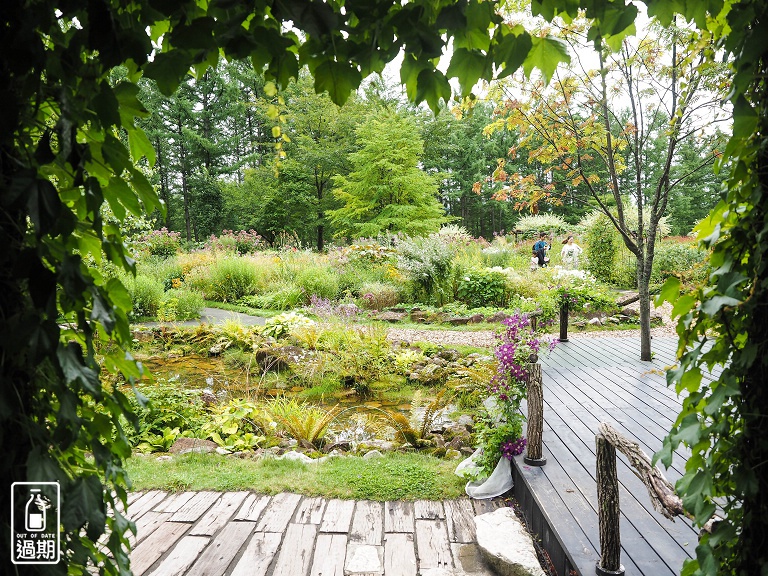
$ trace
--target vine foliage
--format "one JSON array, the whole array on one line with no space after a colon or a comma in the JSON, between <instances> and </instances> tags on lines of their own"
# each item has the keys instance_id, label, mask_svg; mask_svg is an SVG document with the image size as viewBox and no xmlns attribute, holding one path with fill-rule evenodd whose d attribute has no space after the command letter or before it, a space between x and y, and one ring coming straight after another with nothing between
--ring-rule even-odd
<instances>
[{"instance_id":1,"label":"vine foliage","mask_svg":"<svg viewBox=\"0 0 768 576\"><path fill-rule=\"evenodd\" d=\"M121 281L101 275L98 266L105 261L132 272L135 264L122 242L118 223L127 216L147 214L163 207L144 173L156 159L148 137L134 122L147 113L138 98L141 76L154 80L163 94L170 95L189 74L199 79L221 57L249 59L255 70L265 73L267 94L275 95L307 65L319 92L327 91L338 105L372 72L380 71L404 49L401 77L413 102L427 102L434 111L452 95L448 77L457 77L466 96L478 80L521 66L554 68L563 54L544 56L530 48L550 41L504 25L491 3L477 0L417 0L406 3L285 0L250 3L225 0L62 0L54 3L38 0L6 0L0 4L0 107L0 341L0 439L4 451L0 479L0 573L19 573L10 560L10 484L15 481L60 481L63 561L56 565L24 565L24 573L83 574L95 568L107 574L129 574L128 533L134 527L120 511L129 484L121 462L131 454L125 427L137 424L127 394L142 371L129 352L128 294ZM436 68L437 59L452 40L454 51L446 74ZM276 155L282 156L279 125L274 128ZM275 105L267 111L277 124L280 112ZM115 219L101 216L107 205Z\"/></svg>"}]
</instances>

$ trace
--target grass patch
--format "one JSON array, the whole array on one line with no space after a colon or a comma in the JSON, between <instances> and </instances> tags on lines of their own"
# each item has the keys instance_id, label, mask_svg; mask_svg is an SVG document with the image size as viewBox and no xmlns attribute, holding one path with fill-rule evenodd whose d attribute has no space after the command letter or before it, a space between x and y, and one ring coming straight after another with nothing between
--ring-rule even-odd
<instances>
[{"instance_id":1,"label":"grass patch","mask_svg":"<svg viewBox=\"0 0 768 576\"><path fill-rule=\"evenodd\" d=\"M457 463L419 454L392 453L378 459L365 459L358 457L333 458L323 463L307 465L301 463L268 458L252 460L221 456L214 454L191 454L174 457L172 461L159 462L153 457L132 457L125 463L134 490L213 490L218 491L249 490L265 494L288 492L328 498L387 500L436 500L456 498L464 495L464 481L453 473Z\"/></svg>"},{"instance_id":2,"label":"grass patch","mask_svg":"<svg viewBox=\"0 0 768 576\"><path fill-rule=\"evenodd\" d=\"M207 307L230 311L253 316L266 317L272 317L282 313L284 311L263 309L236 304L205 300L205 306Z\"/></svg>"}]
</instances>

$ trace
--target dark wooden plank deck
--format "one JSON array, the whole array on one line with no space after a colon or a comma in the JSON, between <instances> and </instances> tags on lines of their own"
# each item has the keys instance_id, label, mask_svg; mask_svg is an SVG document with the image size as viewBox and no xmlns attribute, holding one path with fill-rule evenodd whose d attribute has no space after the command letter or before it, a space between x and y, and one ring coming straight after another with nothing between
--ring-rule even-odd
<instances>
[{"instance_id":1,"label":"dark wooden plank deck","mask_svg":"<svg viewBox=\"0 0 768 576\"><path fill-rule=\"evenodd\" d=\"M529 528L539 536L558 574L564 576L575 573L587 576L594 574L599 555L596 475L595 436L599 422L608 422L621 433L634 439L649 456L659 450L679 411L680 401L673 390L667 389L664 368L674 364L677 338L656 336L651 343L655 358L651 363L639 361L639 338L602 337L597 338L574 338L562 344L549 356L542 359L544 387L544 455L548 462L541 468L526 466L521 455L514 460L515 495L529 523ZM627 576L670 576L679 574L684 560L695 555L697 533L688 520L680 518L672 522L653 510L644 485L633 473L625 457L619 454L617 467L620 485L622 560ZM683 474L686 458L684 450L677 450L672 467L664 473L673 484Z\"/></svg>"},{"instance_id":2,"label":"dark wooden plank deck","mask_svg":"<svg viewBox=\"0 0 768 576\"><path fill-rule=\"evenodd\" d=\"M218 493L207 491L174 494L155 490L130 496L129 516L136 522L137 530L131 557L134 576L401 576L492 575L479 561L473 517L504 505L502 500L472 501L467 498L447 501L385 502L330 500L287 493L269 496L245 492Z\"/></svg>"}]
</instances>

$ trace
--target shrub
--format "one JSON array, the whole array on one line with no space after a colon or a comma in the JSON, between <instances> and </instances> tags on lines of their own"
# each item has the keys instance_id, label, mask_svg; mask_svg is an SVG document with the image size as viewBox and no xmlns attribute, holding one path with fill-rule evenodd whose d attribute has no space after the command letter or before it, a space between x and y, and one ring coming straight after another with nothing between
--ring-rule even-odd
<instances>
[{"instance_id":1,"label":"shrub","mask_svg":"<svg viewBox=\"0 0 768 576\"><path fill-rule=\"evenodd\" d=\"M200 251L195 252L185 253L178 255L177 260L178 263L181 268L181 277L186 279L187 276L194 270L200 268L205 269L212 265L216 258L210 252Z\"/></svg>"},{"instance_id":2,"label":"shrub","mask_svg":"<svg viewBox=\"0 0 768 576\"><path fill-rule=\"evenodd\" d=\"M270 310L290 310L301 306L306 303L306 294L302 288L289 283L285 283L278 286L272 291L259 295L246 296L240 299L239 303L250 307L259 308Z\"/></svg>"},{"instance_id":3,"label":"shrub","mask_svg":"<svg viewBox=\"0 0 768 576\"><path fill-rule=\"evenodd\" d=\"M131 276L127 276L124 283L128 291L131 298L132 304L131 316L135 318L140 317L155 317L157 313L163 297L164 292L162 284L153 278L139 273L135 278Z\"/></svg>"},{"instance_id":4,"label":"shrub","mask_svg":"<svg viewBox=\"0 0 768 576\"><path fill-rule=\"evenodd\" d=\"M510 246L491 245L491 246L482 249L481 254L483 264L487 267L500 267L502 268L507 267L512 250Z\"/></svg>"},{"instance_id":5,"label":"shrub","mask_svg":"<svg viewBox=\"0 0 768 576\"><path fill-rule=\"evenodd\" d=\"M414 285L417 298L421 296L440 305L446 303L447 289L447 281L451 276L453 252L450 247L443 243L438 234L433 234L428 237L402 240L398 248L398 265L406 274Z\"/></svg>"},{"instance_id":6,"label":"shrub","mask_svg":"<svg viewBox=\"0 0 768 576\"><path fill-rule=\"evenodd\" d=\"M594 213L590 217L582 221L585 227L585 239L586 243L585 252L587 270L600 281L611 282L614 277L614 262L619 251L620 236L611 222L604 214Z\"/></svg>"},{"instance_id":7,"label":"shrub","mask_svg":"<svg viewBox=\"0 0 768 576\"><path fill-rule=\"evenodd\" d=\"M567 233L573 226L569 224L561 217L554 214L538 214L525 216L519 219L515 225L516 229L521 231L527 236L532 236L538 233L543 232L558 235Z\"/></svg>"},{"instance_id":8,"label":"shrub","mask_svg":"<svg viewBox=\"0 0 768 576\"><path fill-rule=\"evenodd\" d=\"M472 270L466 273L459 282L457 293L458 298L472 308L477 308L490 305L501 307L505 305L509 295L507 284L507 277L503 272L486 270Z\"/></svg>"},{"instance_id":9,"label":"shrub","mask_svg":"<svg viewBox=\"0 0 768 576\"><path fill-rule=\"evenodd\" d=\"M467 246L472 242L473 238L464 227L454 224L446 224L437 233L440 238L446 243L456 247Z\"/></svg>"},{"instance_id":10,"label":"shrub","mask_svg":"<svg viewBox=\"0 0 768 576\"><path fill-rule=\"evenodd\" d=\"M148 405L141 406L133 393L128 395L133 409L139 420L138 431L131 426L125 428L133 445L138 445L140 450L147 452L163 450L167 451L173 441L179 436L200 436L207 416L201 401L199 392L182 388L176 381L160 381L152 385L141 384L138 388L142 395L148 399Z\"/></svg>"},{"instance_id":11,"label":"shrub","mask_svg":"<svg viewBox=\"0 0 768 576\"><path fill-rule=\"evenodd\" d=\"M206 243L206 247L214 251L234 252L240 255L244 255L253 253L263 248L264 244L261 236L253 230L246 231L242 230L235 232L231 230L223 230L220 236L211 235Z\"/></svg>"},{"instance_id":12,"label":"shrub","mask_svg":"<svg viewBox=\"0 0 768 576\"><path fill-rule=\"evenodd\" d=\"M201 294L187 289L171 289L164 294L163 302L175 301L173 318L168 318L168 320L187 320L199 318L205 303Z\"/></svg>"},{"instance_id":13,"label":"shrub","mask_svg":"<svg viewBox=\"0 0 768 576\"><path fill-rule=\"evenodd\" d=\"M238 398L218 407L212 419L203 426L204 433L220 446L231 451L251 450L259 445L265 438L264 434L271 429L268 423L268 418L260 407L250 401Z\"/></svg>"},{"instance_id":14,"label":"shrub","mask_svg":"<svg viewBox=\"0 0 768 576\"><path fill-rule=\"evenodd\" d=\"M361 284L359 292L359 298L362 306L369 309L380 310L389 307L396 306L400 301L400 297L399 290L394 286L390 284L376 282Z\"/></svg>"},{"instance_id":15,"label":"shrub","mask_svg":"<svg viewBox=\"0 0 768 576\"><path fill-rule=\"evenodd\" d=\"M557 269L555 279L559 285L548 291L558 304L567 302L571 310L575 311L582 308L590 308L597 311L614 312L616 308L615 300L611 291L607 289L605 285L598 283L595 278L583 271L573 270Z\"/></svg>"},{"instance_id":16,"label":"shrub","mask_svg":"<svg viewBox=\"0 0 768 576\"><path fill-rule=\"evenodd\" d=\"M678 277L686 284L702 282L706 277L706 262L708 258L708 252L701 250L693 243L663 242L657 248L655 253L651 278L651 283L662 283L668 278L672 276Z\"/></svg>"},{"instance_id":17,"label":"shrub","mask_svg":"<svg viewBox=\"0 0 768 576\"><path fill-rule=\"evenodd\" d=\"M600 211L594 211L582 220L578 227L584 230L586 243L585 254L587 260L586 269L599 280L604 282L608 282L621 286L636 286L636 258L625 246L621 236L607 216ZM638 222L636 208L626 205L624 209L626 222L630 230L636 230ZM657 232L659 238L668 235L671 229L665 216L659 223ZM644 218L644 224L646 231L651 217L646 213Z\"/></svg>"},{"instance_id":18,"label":"shrub","mask_svg":"<svg viewBox=\"0 0 768 576\"><path fill-rule=\"evenodd\" d=\"M261 330L262 335L278 338L291 332L296 329L310 327L315 325L314 321L299 313L293 312L287 312L267 319L264 326Z\"/></svg>"},{"instance_id":19,"label":"shrub","mask_svg":"<svg viewBox=\"0 0 768 576\"><path fill-rule=\"evenodd\" d=\"M154 230L142 238L142 242L151 255L167 258L174 256L180 251L180 233L169 231L164 227L159 230Z\"/></svg>"},{"instance_id":20,"label":"shrub","mask_svg":"<svg viewBox=\"0 0 768 576\"><path fill-rule=\"evenodd\" d=\"M321 298L336 299L340 292L339 280L336 274L327 266L315 266L302 269L296 275L294 281L295 285L302 288L308 299L312 294Z\"/></svg>"},{"instance_id":21,"label":"shrub","mask_svg":"<svg viewBox=\"0 0 768 576\"><path fill-rule=\"evenodd\" d=\"M207 286L204 292L208 299L224 302L235 302L244 296L255 293L258 281L257 270L249 259L238 257L228 257L217 260L208 270L207 279Z\"/></svg>"}]
</instances>

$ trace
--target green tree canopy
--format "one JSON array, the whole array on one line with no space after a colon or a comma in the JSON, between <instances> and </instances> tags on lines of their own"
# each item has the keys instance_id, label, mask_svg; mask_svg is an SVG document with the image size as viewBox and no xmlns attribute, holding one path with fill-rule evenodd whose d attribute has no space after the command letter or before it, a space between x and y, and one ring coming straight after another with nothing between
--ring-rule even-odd
<instances>
[{"instance_id":1,"label":"green tree canopy","mask_svg":"<svg viewBox=\"0 0 768 576\"><path fill-rule=\"evenodd\" d=\"M348 176L340 176L335 179L334 196L344 204L340 208L327 212L335 227L337 236L360 237L374 237L383 233L402 233L415 236L427 234L438 230L441 225L449 221L442 204L437 200L438 186L434 178L423 171L419 166L423 150L423 143L414 122L400 115L385 111L368 120L357 129L357 138L361 149L351 154L352 170Z\"/></svg>"}]
</instances>

